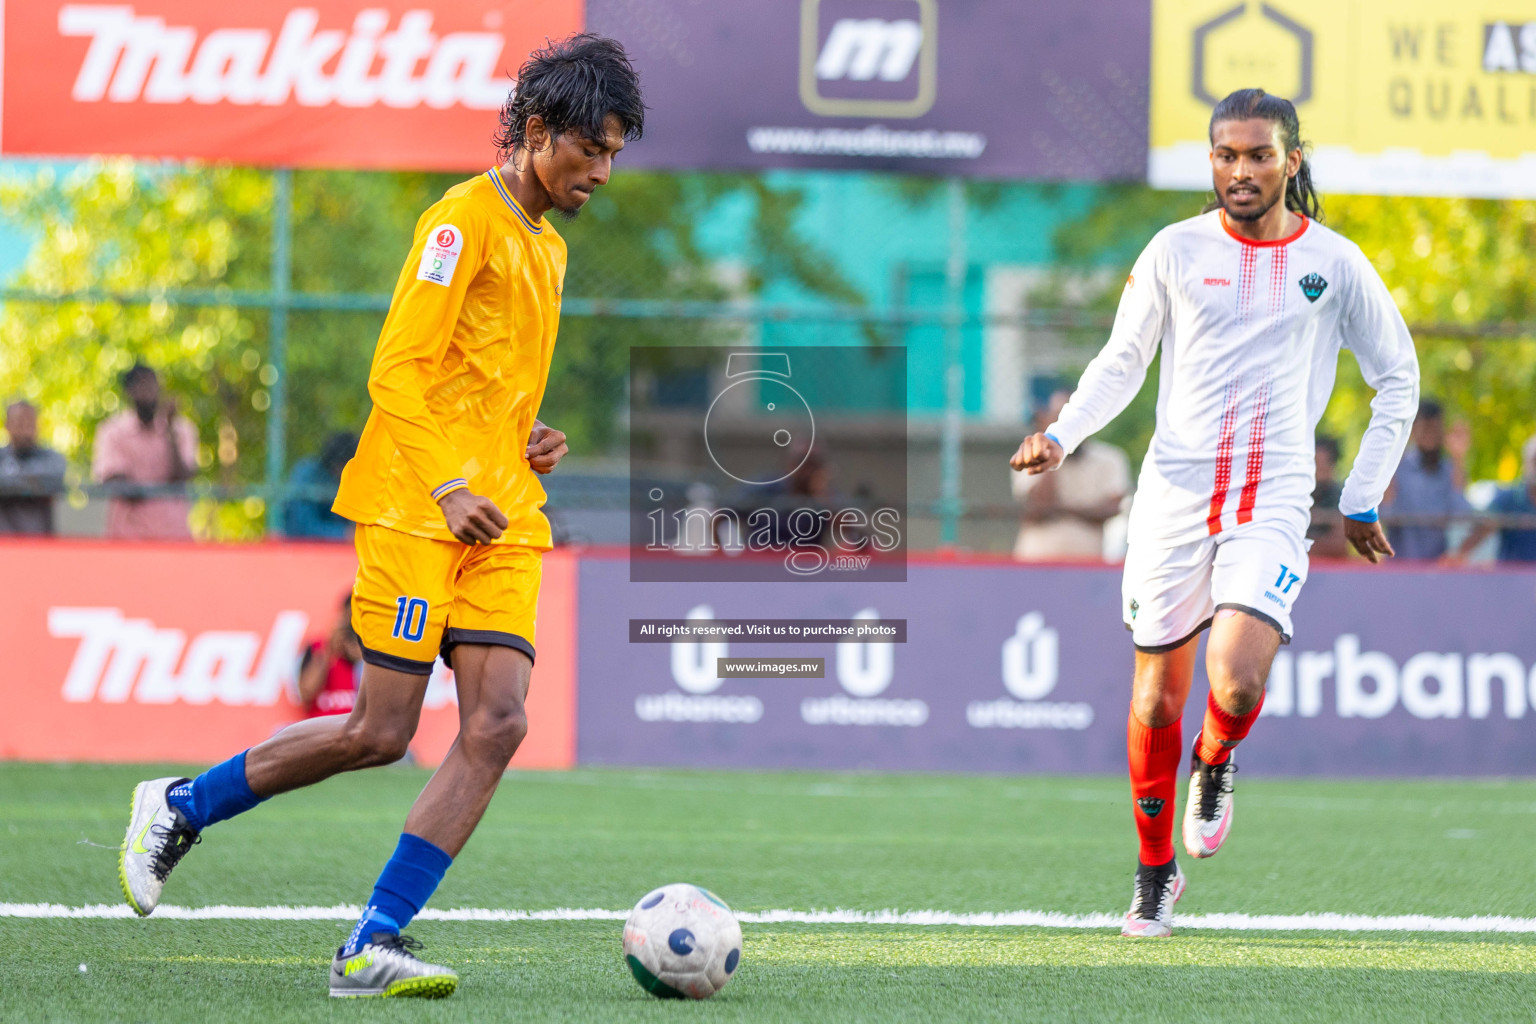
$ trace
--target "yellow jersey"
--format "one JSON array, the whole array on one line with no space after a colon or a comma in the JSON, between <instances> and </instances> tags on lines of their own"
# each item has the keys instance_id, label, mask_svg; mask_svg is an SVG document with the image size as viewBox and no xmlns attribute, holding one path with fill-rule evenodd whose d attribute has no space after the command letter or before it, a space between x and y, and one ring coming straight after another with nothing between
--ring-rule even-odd
<instances>
[{"instance_id":1,"label":"yellow jersey","mask_svg":"<svg viewBox=\"0 0 1536 1024\"><path fill-rule=\"evenodd\" d=\"M418 220L412 249L399 278L369 373L369 393L374 404L354 457L345 467L333 511L351 520L441 540L452 540L437 500L464 486L496 503L510 521L498 542L548 550L551 530L541 508L547 497L524 453L546 386L556 336L566 259L565 242L545 219L533 220L514 199L498 169L453 187Z\"/></svg>"}]
</instances>

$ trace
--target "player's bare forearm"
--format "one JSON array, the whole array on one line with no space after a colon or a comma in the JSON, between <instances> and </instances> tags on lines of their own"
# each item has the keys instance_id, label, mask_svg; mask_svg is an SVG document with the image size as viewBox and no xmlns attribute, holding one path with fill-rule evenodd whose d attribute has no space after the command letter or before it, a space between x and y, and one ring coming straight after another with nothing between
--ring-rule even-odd
<instances>
[{"instance_id":1,"label":"player's bare forearm","mask_svg":"<svg viewBox=\"0 0 1536 1024\"><path fill-rule=\"evenodd\" d=\"M1056 469L1064 459L1065 453L1061 445L1043 433L1036 433L1026 438L1010 461L1010 466L1017 471L1023 471L1033 475Z\"/></svg>"},{"instance_id":2,"label":"player's bare forearm","mask_svg":"<svg viewBox=\"0 0 1536 1024\"><path fill-rule=\"evenodd\" d=\"M570 451L564 433L535 420L529 439L526 451L526 457L534 470L542 475L552 471L561 459Z\"/></svg>"},{"instance_id":3,"label":"player's bare forearm","mask_svg":"<svg viewBox=\"0 0 1536 1024\"><path fill-rule=\"evenodd\" d=\"M500 537L508 524L508 518L491 500L473 493L467 488L461 488L445 495L438 501L449 529L456 539L467 544L489 543Z\"/></svg>"},{"instance_id":4,"label":"player's bare forearm","mask_svg":"<svg viewBox=\"0 0 1536 1024\"><path fill-rule=\"evenodd\" d=\"M1343 529L1345 538L1353 548L1373 564L1380 563L1382 554L1392 558L1396 554L1386 537L1379 522L1365 522L1344 516L1343 521Z\"/></svg>"}]
</instances>

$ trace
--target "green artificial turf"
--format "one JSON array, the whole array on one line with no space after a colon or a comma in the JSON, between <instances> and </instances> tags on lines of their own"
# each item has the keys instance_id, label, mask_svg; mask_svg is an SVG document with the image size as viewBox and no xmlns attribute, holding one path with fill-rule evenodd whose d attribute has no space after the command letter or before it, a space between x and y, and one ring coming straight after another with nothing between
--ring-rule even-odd
<instances>
[{"instance_id":1,"label":"green artificial turf","mask_svg":"<svg viewBox=\"0 0 1536 1024\"><path fill-rule=\"evenodd\" d=\"M743 964L725 991L705 1004L662 1003L643 993L622 962L618 921L418 922L409 931L427 944L425 958L460 970L460 991L448 1001L336 1002L326 999L326 967L348 921L40 920L0 916L0 1021L593 1021L664 1020L1461 1021L1531 1020L1536 1013L1536 935L1183 930L1170 940L1123 941L1111 930L745 923ZM656 885L685 879L710 887L738 909L1124 912L1136 855L1123 779L586 770L509 775L482 825L432 901L435 908L626 908ZM1536 916L1531 850L1536 849L1536 782L1284 781L1240 778L1235 832L1217 859L1181 861L1190 880L1181 913ZM398 766L336 779L210 829L169 881L165 904L332 905L364 900L426 773ZM134 782L175 769L0 764L0 903L117 904L116 855Z\"/></svg>"}]
</instances>

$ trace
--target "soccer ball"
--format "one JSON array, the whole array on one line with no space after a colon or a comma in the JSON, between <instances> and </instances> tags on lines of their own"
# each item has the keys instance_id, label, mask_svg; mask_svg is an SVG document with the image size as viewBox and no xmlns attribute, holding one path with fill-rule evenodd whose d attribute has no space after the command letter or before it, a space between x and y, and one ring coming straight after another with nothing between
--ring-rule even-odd
<instances>
[{"instance_id":1,"label":"soccer ball","mask_svg":"<svg viewBox=\"0 0 1536 1024\"><path fill-rule=\"evenodd\" d=\"M623 928L623 948L626 962L639 985L657 997L706 999L724 987L738 967L742 945L741 928L727 905L710 891L691 884L679 883L656 888L637 903Z\"/></svg>"}]
</instances>

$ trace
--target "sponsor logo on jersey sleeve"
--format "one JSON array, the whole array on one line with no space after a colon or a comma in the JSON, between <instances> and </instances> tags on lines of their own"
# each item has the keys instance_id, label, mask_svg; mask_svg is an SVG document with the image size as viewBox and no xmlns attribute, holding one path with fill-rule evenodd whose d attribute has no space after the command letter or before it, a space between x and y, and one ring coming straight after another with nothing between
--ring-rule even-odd
<instances>
[{"instance_id":1,"label":"sponsor logo on jersey sleeve","mask_svg":"<svg viewBox=\"0 0 1536 1024\"><path fill-rule=\"evenodd\" d=\"M1316 302L1328 286L1328 282L1318 274L1310 273L1299 281L1300 286L1309 302Z\"/></svg>"},{"instance_id":2,"label":"sponsor logo on jersey sleeve","mask_svg":"<svg viewBox=\"0 0 1536 1024\"><path fill-rule=\"evenodd\" d=\"M463 245L463 234L458 228L449 223L433 229L423 249L417 279L446 286L451 282Z\"/></svg>"}]
</instances>

